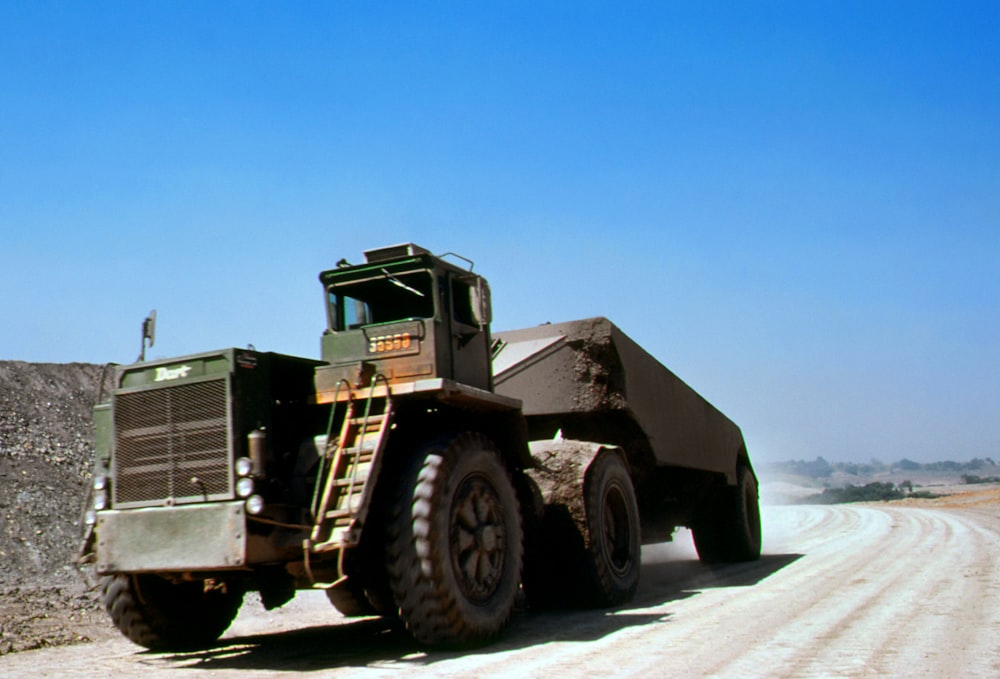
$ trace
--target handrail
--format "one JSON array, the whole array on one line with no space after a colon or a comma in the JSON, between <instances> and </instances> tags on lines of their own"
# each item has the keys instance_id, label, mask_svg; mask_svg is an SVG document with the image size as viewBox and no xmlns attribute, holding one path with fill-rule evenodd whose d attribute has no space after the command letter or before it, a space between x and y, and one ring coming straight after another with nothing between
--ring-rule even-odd
<instances>
[{"instance_id":1,"label":"handrail","mask_svg":"<svg viewBox=\"0 0 1000 679\"><path fill-rule=\"evenodd\" d=\"M358 450L356 454L355 463L352 468L350 481L347 487L347 508L353 516L354 512L351 509L351 502L354 494L359 465L357 461L362 451L370 417L372 403L376 385L380 379L385 383L386 393L386 401L383 410L383 417L387 417L390 411L391 395L391 386L384 374L378 373L372 377L360 430L360 439L356 446ZM384 429L388 423L383 421L379 434L380 438Z\"/></svg>"},{"instance_id":2,"label":"handrail","mask_svg":"<svg viewBox=\"0 0 1000 679\"><path fill-rule=\"evenodd\" d=\"M342 387L346 384L348 396L352 391L352 386L346 378L342 378L337 384L326 433L326 441L323 453L320 458L314 490L310 508L313 522L317 522L318 504L321 486L325 485L323 481L326 461L334 444L333 435L333 428L336 417L336 412ZM345 418L350 412L352 401L349 397L346 401Z\"/></svg>"}]
</instances>

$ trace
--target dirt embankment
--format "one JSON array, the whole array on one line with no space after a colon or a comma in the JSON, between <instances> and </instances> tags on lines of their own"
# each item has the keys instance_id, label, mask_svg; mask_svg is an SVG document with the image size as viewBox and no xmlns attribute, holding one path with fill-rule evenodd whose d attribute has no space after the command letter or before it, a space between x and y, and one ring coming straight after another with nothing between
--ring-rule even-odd
<instances>
[{"instance_id":1,"label":"dirt embankment","mask_svg":"<svg viewBox=\"0 0 1000 679\"><path fill-rule=\"evenodd\" d=\"M72 565L79 543L81 512L89 483L93 447L92 408L96 401L103 367L89 364L36 364L4 361L0 363L0 516L3 520L0 541L0 654L81 639L72 622L98 616L95 593L87 591L84 580Z\"/></svg>"}]
</instances>

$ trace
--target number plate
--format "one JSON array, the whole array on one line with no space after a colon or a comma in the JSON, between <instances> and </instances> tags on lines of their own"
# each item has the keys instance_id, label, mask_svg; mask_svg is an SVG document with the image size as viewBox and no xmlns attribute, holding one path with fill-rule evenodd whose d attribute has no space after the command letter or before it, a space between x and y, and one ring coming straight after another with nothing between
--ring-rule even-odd
<instances>
[{"instance_id":1,"label":"number plate","mask_svg":"<svg viewBox=\"0 0 1000 679\"><path fill-rule=\"evenodd\" d=\"M371 354L381 354L393 352L407 351L416 346L417 340L408 332L372 337L369 338L368 352Z\"/></svg>"}]
</instances>

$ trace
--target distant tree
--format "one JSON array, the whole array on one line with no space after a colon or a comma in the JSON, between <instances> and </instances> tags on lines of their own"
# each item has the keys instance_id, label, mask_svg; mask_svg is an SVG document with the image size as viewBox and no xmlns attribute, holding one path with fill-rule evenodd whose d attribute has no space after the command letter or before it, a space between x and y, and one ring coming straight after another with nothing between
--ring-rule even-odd
<instances>
[{"instance_id":1,"label":"distant tree","mask_svg":"<svg viewBox=\"0 0 1000 679\"><path fill-rule=\"evenodd\" d=\"M908 479L901 482L898 487L904 490L909 494L913 492L913 483Z\"/></svg>"},{"instance_id":2,"label":"distant tree","mask_svg":"<svg viewBox=\"0 0 1000 679\"><path fill-rule=\"evenodd\" d=\"M860 486L849 485L839 488L826 488L818 495L814 495L803 499L803 503L810 504L835 504L857 502L885 501L902 499L905 495L903 491L890 482L875 482Z\"/></svg>"},{"instance_id":3,"label":"distant tree","mask_svg":"<svg viewBox=\"0 0 1000 679\"><path fill-rule=\"evenodd\" d=\"M944 461L925 464L923 469L930 471L946 471L955 472L962 471L963 464L949 460L948 461Z\"/></svg>"},{"instance_id":4,"label":"distant tree","mask_svg":"<svg viewBox=\"0 0 1000 679\"><path fill-rule=\"evenodd\" d=\"M899 469L906 471L916 471L921 469L922 465L918 463L905 458L897 462L895 466Z\"/></svg>"},{"instance_id":5,"label":"distant tree","mask_svg":"<svg viewBox=\"0 0 1000 679\"><path fill-rule=\"evenodd\" d=\"M967 474L962 474L961 477L963 483L968 484L1000 483L1000 477L996 476L981 477L977 475Z\"/></svg>"},{"instance_id":6,"label":"distant tree","mask_svg":"<svg viewBox=\"0 0 1000 679\"><path fill-rule=\"evenodd\" d=\"M815 478L822 478L829 477L832 472L831 465L821 456L810 462L805 462L801 463L800 473L807 476Z\"/></svg>"}]
</instances>

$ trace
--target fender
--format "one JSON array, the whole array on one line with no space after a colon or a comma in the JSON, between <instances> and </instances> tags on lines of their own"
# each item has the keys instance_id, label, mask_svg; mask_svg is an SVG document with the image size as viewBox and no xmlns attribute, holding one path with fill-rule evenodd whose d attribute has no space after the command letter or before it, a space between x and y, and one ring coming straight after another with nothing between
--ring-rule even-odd
<instances>
[{"instance_id":1,"label":"fender","mask_svg":"<svg viewBox=\"0 0 1000 679\"><path fill-rule=\"evenodd\" d=\"M530 442L529 447L534 465L524 471L537 490L534 494L534 514L539 519L547 506L560 505L567 507L576 519L583 519L582 490L586 481L587 473L594 461L602 454L618 455L628 468L627 457L621 447L585 441L557 439Z\"/></svg>"}]
</instances>

